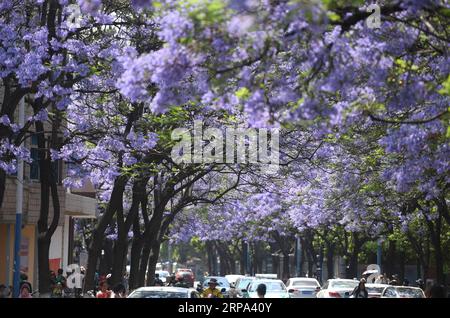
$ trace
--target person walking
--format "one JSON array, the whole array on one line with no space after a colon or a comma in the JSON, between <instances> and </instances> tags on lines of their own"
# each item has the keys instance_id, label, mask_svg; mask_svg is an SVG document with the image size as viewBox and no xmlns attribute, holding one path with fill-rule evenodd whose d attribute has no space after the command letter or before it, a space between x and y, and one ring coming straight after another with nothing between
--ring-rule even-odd
<instances>
[{"instance_id":1,"label":"person walking","mask_svg":"<svg viewBox=\"0 0 450 318\"><path fill-rule=\"evenodd\" d=\"M155 274L155 278L154 285L157 286L164 286L164 284L162 280L160 278L158 273Z\"/></svg>"},{"instance_id":2,"label":"person walking","mask_svg":"<svg viewBox=\"0 0 450 318\"><path fill-rule=\"evenodd\" d=\"M267 288L265 284L259 284L257 287L256 291L258 296L258 298L265 298Z\"/></svg>"},{"instance_id":3,"label":"person walking","mask_svg":"<svg viewBox=\"0 0 450 318\"><path fill-rule=\"evenodd\" d=\"M108 288L108 284L106 280L102 281L101 281L99 285L100 291L97 293L96 298L111 298L112 294L111 292Z\"/></svg>"},{"instance_id":4,"label":"person walking","mask_svg":"<svg viewBox=\"0 0 450 318\"><path fill-rule=\"evenodd\" d=\"M366 280L363 278L362 278L359 283L357 287L356 286L352 293L352 295L351 293L352 298L368 298L368 294L367 290L365 286Z\"/></svg>"}]
</instances>

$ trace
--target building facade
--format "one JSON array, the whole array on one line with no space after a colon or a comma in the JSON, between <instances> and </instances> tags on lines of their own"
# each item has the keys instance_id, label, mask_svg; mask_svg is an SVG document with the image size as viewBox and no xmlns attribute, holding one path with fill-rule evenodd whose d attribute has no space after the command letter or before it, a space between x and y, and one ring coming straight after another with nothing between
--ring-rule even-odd
<instances>
[{"instance_id":1,"label":"building facade","mask_svg":"<svg viewBox=\"0 0 450 318\"><path fill-rule=\"evenodd\" d=\"M73 252L74 218L96 218L96 210L95 189L89 185L81 189L66 189L61 185L67 169L65 162L53 162L53 175L57 176L60 207L60 216L58 226L51 239L49 262L51 270L63 269L72 262ZM37 270L38 263L37 238L38 233L37 224L39 219L41 202L41 191L37 144L37 138L32 135L23 143L30 151L32 162L24 164L22 223L20 251L20 260L21 272L27 274L29 280L35 287L38 283ZM16 196L17 180L16 176L7 176L6 185L3 203L0 207L0 284L13 285L14 249L16 213ZM32 116L32 108L25 104L25 118ZM49 225L53 217L52 201L50 198ZM3 96L0 86L0 102Z\"/></svg>"}]
</instances>

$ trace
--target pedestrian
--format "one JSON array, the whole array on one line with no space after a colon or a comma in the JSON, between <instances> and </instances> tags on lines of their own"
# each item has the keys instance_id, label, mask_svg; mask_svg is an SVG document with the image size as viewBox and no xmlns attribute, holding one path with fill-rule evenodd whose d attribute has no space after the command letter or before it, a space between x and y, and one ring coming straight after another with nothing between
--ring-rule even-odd
<instances>
[{"instance_id":1,"label":"pedestrian","mask_svg":"<svg viewBox=\"0 0 450 318\"><path fill-rule=\"evenodd\" d=\"M399 284L398 276L395 273L393 276L392 274L392 278L389 283L389 284L393 286L398 286Z\"/></svg>"},{"instance_id":2,"label":"pedestrian","mask_svg":"<svg viewBox=\"0 0 450 318\"><path fill-rule=\"evenodd\" d=\"M82 266L81 266L78 280L75 281L75 297L77 298L81 298L82 296L82 291L84 284L85 272L85 268Z\"/></svg>"},{"instance_id":3,"label":"pedestrian","mask_svg":"<svg viewBox=\"0 0 450 318\"><path fill-rule=\"evenodd\" d=\"M21 285L19 294L19 298L32 298L31 289L31 284L27 282L23 282Z\"/></svg>"},{"instance_id":4,"label":"pedestrian","mask_svg":"<svg viewBox=\"0 0 450 318\"><path fill-rule=\"evenodd\" d=\"M120 283L113 288L113 293L112 298L126 298L126 290L124 285Z\"/></svg>"},{"instance_id":5,"label":"pedestrian","mask_svg":"<svg viewBox=\"0 0 450 318\"><path fill-rule=\"evenodd\" d=\"M228 295L229 298L238 298L238 291L237 291L235 282L231 282L233 283L230 283L230 287Z\"/></svg>"},{"instance_id":6,"label":"pedestrian","mask_svg":"<svg viewBox=\"0 0 450 318\"><path fill-rule=\"evenodd\" d=\"M62 296L62 288L61 284L58 284L56 278L57 277L55 272L54 271L50 271L50 284L51 292L50 297L53 298L61 298Z\"/></svg>"},{"instance_id":7,"label":"pedestrian","mask_svg":"<svg viewBox=\"0 0 450 318\"><path fill-rule=\"evenodd\" d=\"M63 269L59 268L57 272L57 275L55 279L56 283L60 283L62 285L63 289L66 287L66 279L63 274L64 273Z\"/></svg>"},{"instance_id":8,"label":"pedestrian","mask_svg":"<svg viewBox=\"0 0 450 318\"><path fill-rule=\"evenodd\" d=\"M420 278L416 280L416 283L417 287L422 288L420 289L425 290L425 285L422 279Z\"/></svg>"},{"instance_id":9,"label":"pedestrian","mask_svg":"<svg viewBox=\"0 0 450 318\"><path fill-rule=\"evenodd\" d=\"M110 290L108 290L108 284L106 280L102 280L99 285L100 291L97 293L96 298L111 298L112 295Z\"/></svg>"},{"instance_id":10,"label":"pedestrian","mask_svg":"<svg viewBox=\"0 0 450 318\"><path fill-rule=\"evenodd\" d=\"M384 284L384 282L385 280L383 275L379 275L375 281L376 284Z\"/></svg>"},{"instance_id":11,"label":"pedestrian","mask_svg":"<svg viewBox=\"0 0 450 318\"><path fill-rule=\"evenodd\" d=\"M164 286L163 282L160 278L158 273L156 273L155 276L155 280L154 285L157 286Z\"/></svg>"},{"instance_id":12,"label":"pedestrian","mask_svg":"<svg viewBox=\"0 0 450 318\"><path fill-rule=\"evenodd\" d=\"M257 287L256 291L258 296L258 298L265 298L267 288L265 284L259 284Z\"/></svg>"},{"instance_id":13,"label":"pedestrian","mask_svg":"<svg viewBox=\"0 0 450 318\"><path fill-rule=\"evenodd\" d=\"M368 294L367 290L365 286L366 281L363 277L356 288L353 290L351 294L352 298L368 298Z\"/></svg>"},{"instance_id":14,"label":"pedestrian","mask_svg":"<svg viewBox=\"0 0 450 318\"><path fill-rule=\"evenodd\" d=\"M445 287L443 285L435 284L427 291L426 296L428 298L447 298L447 295Z\"/></svg>"},{"instance_id":15,"label":"pedestrian","mask_svg":"<svg viewBox=\"0 0 450 318\"><path fill-rule=\"evenodd\" d=\"M167 286L173 286L175 285L177 281L176 280L175 275L171 275L170 277L169 275Z\"/></svg>"}]
</instances>

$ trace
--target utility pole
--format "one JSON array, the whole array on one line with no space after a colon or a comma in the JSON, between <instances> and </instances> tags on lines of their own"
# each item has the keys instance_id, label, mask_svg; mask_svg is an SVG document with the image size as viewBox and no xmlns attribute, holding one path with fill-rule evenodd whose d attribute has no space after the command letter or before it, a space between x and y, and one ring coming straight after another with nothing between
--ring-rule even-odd
<instances>
[{"instance_id":1,"label":"utility pole","mask_svg":"<svg viewBox=\"0 0 450 318\"><path fill-rule=\"evenodd\" d=\"M23 199L23 160L18 158L17 163L17 169L16 192L16 215L15 230L14 253L14 258L13 281L13 297L19 297L20 275L20 259L21 237L22 221ZM24 125L25 110L24 99L22 98L19 103L19 116L18 121L19 127L23 127ZM20 145L21 148L23 146L23 142Z\"/></svg>"}]
</instances>

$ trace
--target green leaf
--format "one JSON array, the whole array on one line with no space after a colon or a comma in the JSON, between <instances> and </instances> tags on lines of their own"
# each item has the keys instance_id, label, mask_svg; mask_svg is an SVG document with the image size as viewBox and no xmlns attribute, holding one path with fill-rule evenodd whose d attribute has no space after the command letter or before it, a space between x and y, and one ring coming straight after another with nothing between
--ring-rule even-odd
<instances>
[{"instance_id":1,"label":"green leaf","mask_svg":"<svg viewBox=\"0 0 450 318\"><path fill-rule=\"evenodd\" d=\"M327 15L330 20L334 22L340 21L340 16L334 12L328 12Z\"/></svg>"},{"instance_id":2,"label":"green leaf","mask_svg":"<svg viewBox=\"0 0 450 318\"><path fill-rule=\"evenodd\" d=\"M450 75L449 75L446 81L442 83L443 88L439 90L439 93L443 95L450 95Z\"/></svg>"},{"instance_id":3,"label":"green leaf","mask_svg":"<svg viewBox=\"0 0 450 318\"><path fill-rule=\"evenodd\" d=\"M239 98L239 99L244 100L248 99L250 96L250 92L247 87L243 87L236 91L235 95Z\"/></svg>"}]
</instances>

